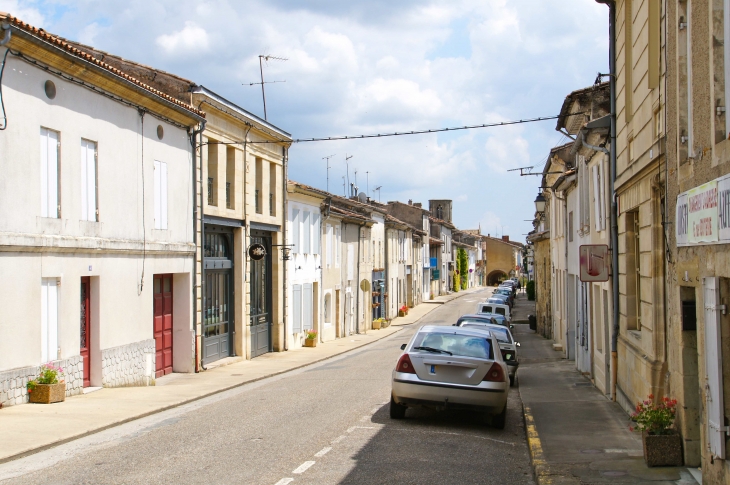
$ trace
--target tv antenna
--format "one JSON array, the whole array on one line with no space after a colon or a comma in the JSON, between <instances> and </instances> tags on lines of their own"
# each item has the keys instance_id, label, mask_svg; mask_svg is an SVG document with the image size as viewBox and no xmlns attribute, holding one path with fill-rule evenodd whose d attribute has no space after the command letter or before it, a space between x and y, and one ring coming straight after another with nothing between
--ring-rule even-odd
<instances>
[{"instance_id":1,"label":"tv antenna","mask_svg":"<svg viewBox=\"0 0 730 485\"><path fill-rule=\"evenodd\" d=\"M264 118L267 122L267 115L264 84L272 83L279 83L286 82L285 80L281 81L265 81L263 74L263 61L276 60L283 61L287 61L287 58L278 57L270 55L259 55L260 67L260 71L261 81L249 83L249 86L257 85L261 84L263 103L264 114Z\"/></svg>"},{"instance_id":2,"label":"tv antenna","mask_svg":"<svg viewBox=\"0 0 730 485\"><path fill-rule=\"evenodd\" d=\"M369 171L366 171L366 193L369 192Z\"/></svg>"},{"instance_id":3,"label":"tv antenna","mask_svg":"<svg viewBox=\"0 0 730 485\"><path fill-rule=\"evenodd\" d=\"M347 196L346 191L346 187L345 176L342 176L343 182L343 194L346 199Z\"/></svg>"},{"instance_id":4,"label":"tv antenna","mask_svg":"<svg viewBox=\"0 0 730 485\"><path fill-rule=\"evenodd\" d=\"M327 178L327 192L329 192L329 167L330 169L329 163L329 159L335 156L335 154L327 156L321 158L326 160Z\"/></svg>"},{"instance_id":5,"label":"tv antenna","mask_svg":"<svg viewBox=\"0 0 730 485\"><path fill-rule=\"evenodd\" d=\"M515 171L520 170L520 176L528 176L530 175L539 176L547 174L561 174L565 172L537 172L533 173L532 170L535 166L525 166L527 167L522 167L511 169L506 170L509 171Z\"/></svg>"},{"instance_id":6,"label":"tv antenna","mask_svg":"<svg viewBox=\"0 0 730 485\"><path fill-rule=\"evenodd\" d=\"M349 159L353 158L355 156L353 155L347 156L347 153L345 159L345 160L347 168L347 181L349 184Z\"/></svg>"},{"instance_id":7,"label":"tv antenna","mask_svg":"<svg viewBox=\"0 0 730 485\"><path fill-rule=\"evenodd\" d=\"M373 192L378 192L378 201L380 204L380 191L382 187L383 186L377 186L374 190L373 188Z\"/></svg>"}]
</instances>

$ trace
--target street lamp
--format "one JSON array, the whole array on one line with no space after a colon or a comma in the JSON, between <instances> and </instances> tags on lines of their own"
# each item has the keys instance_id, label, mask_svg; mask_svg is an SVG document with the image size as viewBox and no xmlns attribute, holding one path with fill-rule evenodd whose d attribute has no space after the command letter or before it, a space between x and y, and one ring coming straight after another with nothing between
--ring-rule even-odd
<instances>
[{"instance_id":1,"label":"street lamp","mask_svg":"<svg viewBox=\"0 0 730 485\"><path fill-rule=\"evenodd\" d=\"M534 202L536 210L536 212L541 218L544 216L545 210L546 200L543 195L542 192L539 192Z\"/></svg>"}]
</instances>

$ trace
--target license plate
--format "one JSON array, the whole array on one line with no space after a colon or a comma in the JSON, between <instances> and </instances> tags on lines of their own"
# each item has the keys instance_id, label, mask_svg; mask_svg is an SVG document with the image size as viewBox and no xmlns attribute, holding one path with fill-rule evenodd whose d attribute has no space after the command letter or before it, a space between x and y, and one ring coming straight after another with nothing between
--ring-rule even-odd
<instances>
[{"instance_id":1,"label":"license plate","mask_svg":"<svg viewBox=\"0 0 730 485\"><path fill-rule=\"evenodd\" d=\"M430 373L433 374L437 373L436 372L436 365L431 365L430 369Z\"/></svg>"}]
</instances>

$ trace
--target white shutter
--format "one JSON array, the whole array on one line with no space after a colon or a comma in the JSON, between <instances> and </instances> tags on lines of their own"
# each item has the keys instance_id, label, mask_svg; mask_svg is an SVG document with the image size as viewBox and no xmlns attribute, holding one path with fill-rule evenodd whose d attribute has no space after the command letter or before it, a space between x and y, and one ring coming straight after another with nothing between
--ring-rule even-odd
<instances>
[{"instance_id":1,"label":"white shutter","mask_svg":"<svg viewBox=\"0 0 730 485\"><path fill-rule=\"evenodd\" d=\"M293 253L300 253L301 249L300 242L300 234L299 213L300 213L299 209L292 208L291 225L292 225L291 232L291 240L290 244L292 244L291 248Z\"/></svg>"},{"instance_id":2,"label":"white shutter","mask_svg":"<svg viewBox=\"0 0 730 485\"><path fill-rule=\"evenodd\" d=\"M42 319L41 324L41 361L44 363L56 360L58 356L58 288L56 278L43 278L41 292Z\"/></svg>"},{"instance_id":3,"label":"white shutter","mask_svg":"<svg viewBox=\"0 0 730 485\"><path fill-rule=\"evenodd\" d=\"M326 224L326 267L330 268L332 264L333 250L333 229L330 224Z\"/></svg>"},{"instance_id":4,"label":"white shutter","mask_svg":"<svg viewBox=\"0 0 730 485\"><path fill-rule=\"evenodd\" d=\"M81 219L88 221L97 221L96 212L97 207L96 200L96 143L89 141L81 140L81 158L80 162L81 168Z\"/></svg>"},{"instance_id":5,"label":"white shutter","mask_svg":"<svg viewBox=\"0 0 730 485\"><path fill-rule=\"evenodd\" d=\"M354 268L354 249L352 243L347 243L347 280L353 280Z\"/></svg>"},{"instance_id":6,"label":"white shutter","mask_svg":"<svg viewBox=\"0 0 730 485\"><path fill-rule=\"evenodd\" d=\"M48 188L49 182L48 175L48 130L41 127L40 134L40 174L41 190L41 217L49 217L48 206Z\"/></svg>"},{"instance_id":7,"label":"white shutter","mask_svg":"<svg viewBox=\"0 0 730 485\"><path fill-rule=\"evenodd\" d=\"M302 228L303 226L303 234L302 253L307 254L311 253L311 226L310 211L303 211Z\"/></svg>"},{"instance_id":8,"label":"white shutter","mask_svg":"<svg viewBox=\"0 0 730 485\"><path fill-rule=\"evenodd\" d=\"M59 214L58 209L59 202L58 197L58 133L41 127L40 138L40 149L41 153L40 160L41 196L41 217L57 218Z\"/></svg>"},{"instance_id":9,"label":"white shutter","mask_svg":"<svg viewBox=\"0 0 730 485\"><path fill-rule=\"evenodd\" d=\"M304 330L311 330L313 327L313 289L311 283L305 283L303 286L303 310L304 322Z\"/></svg>"},{"instance_id":10,"label":"white shutter","mask_svg":"<svg viewBox=\"0 0 730 485\"><path fill-rule=\"evenodd\" d=\"M720 315L716 309L720 301L719 286L719 278L712 277L703 278L705 337L705 363L707 376L706 395L708 414L708 439L712 455L720 459L725 459L724 405L723 396L722 349L722 341Z\"/></svg>"},{"instance_id":11,"label":"white shutter","mask_svg":"<svg viewBox=\"0 0 730 485\"><path fill-rule=\"evenodd\" d=\"M317 213L312 213L312 218L313 246L312 251L313 254L318 255L320 254L320 215Z\"/></svg>"},{"instance_id":12,"label":"white shutter","mask_svg":"<svg viewBox=\"0 0 730 485\"><path fill-rule=\"evenodd\" d=\"M302 329L302 289L301 285L293 285L292 298L292 321L293 319L292 333L300 333Z\"/></svg>"},{"instance_id":13,"label":"white shutter","mask_svg":"<svg viewBox=\"0 0 730 485\"><path fill-rule=\"evenodd\" d=\"M161 169L159 161L154 161L153 187L154 203L154 229L161 229L161 196L160 192L161 176Z\"/></svg>"},{"instance_id":14,"label":"white shutter","mask_svg":"<svg viewBox=\"0 0 730 485\"><path fill-rule=\"evenodd\" d=\"M87 141L82 139L81 142L80 158L81 178L81 220L88 220L89 203L88 196L88 168Z\"/></svg>"},{"instance_id":15,"label":"white shutter","mask_svg":"<svg viewBox=\"0 0 730 485\"><path fill-rule=\"evenodd\" d=\"M598 166L592 166L593 190L593 201L595 213L595 227L596 231L600 231L602 228L602 221L600 203L600 195L598 170Z\"/></svg>"},{"instance_id":16,"label":"white shutter","mask_svg":"<svg viewBox=\"0 0 730 485\"><path fill-rule=\"evenodd\" d=\"M335 261L335 266L339 268L341 259L340 231L340 227L338 224L335 228L335 239L334 243Z\"/></svg>"},{"instance_id":17,"label":"white shutter","mask_svg":"<svg viewBox=\"0 0 730 485\"><path fill-rule=\"evenodd\" d=\"M602 160L599 164L598 180L600 198L599 199L599 205L601 213L601 230L605 230L607 225L607 212L606 197L605 182L604 163Z\"/></svg>"},{"instance_id":18,"label":"white shutter","mask_svg":"<svg viewBox=\"0 0 730 485\"><path fill-rule=\"evenodd\" d=\"M160 228L166 230L168 227L168 181L167 162L160 162L160 215L161 219Z\"/></svg>"}]
</instances>

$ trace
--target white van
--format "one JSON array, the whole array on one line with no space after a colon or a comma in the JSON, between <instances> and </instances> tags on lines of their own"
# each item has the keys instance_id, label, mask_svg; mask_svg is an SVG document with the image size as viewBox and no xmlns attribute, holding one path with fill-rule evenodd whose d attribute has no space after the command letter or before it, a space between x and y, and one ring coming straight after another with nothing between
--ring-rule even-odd
<instances>
[{"instance_id":1,"label":"white van","mask_svg":"<svg viewBox=\"0 0 730 485\"><path fill-rule=\"evenodd\" d=\"M500 315L504 315L508 322L511 323L511 318L510 309L508 305L490 303L482 302L477 305L476 313L495 313Z\"/></svg>"}]
</instances>

